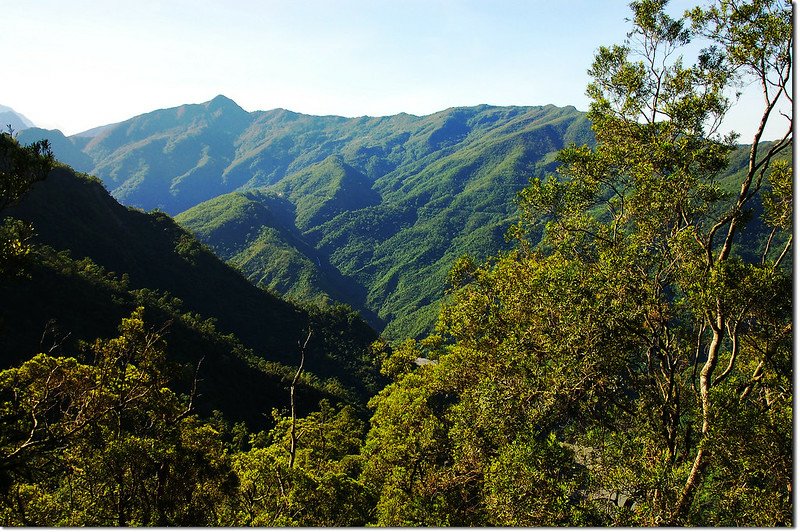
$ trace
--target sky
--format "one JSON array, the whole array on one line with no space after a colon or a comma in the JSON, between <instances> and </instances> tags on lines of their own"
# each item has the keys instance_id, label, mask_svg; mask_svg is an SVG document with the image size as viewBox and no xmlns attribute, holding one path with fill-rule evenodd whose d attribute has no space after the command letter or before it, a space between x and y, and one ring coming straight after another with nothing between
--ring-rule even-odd
<instances>
[{"instance_id":1,"label":"sky","mask_svg":"<svg viewBox=\"0 0 800 532\"><path fill-rule=\"evenodd\" d=\"M4 22L0 37L4 83L0 87L0 103L20 112L40 127L59 130L68 135L158 109L207 101L222 93L249 111L282 108L313 115L380 116L405 112L422 116L454 106L491 105L572 105L583 111L589 109L585 89L590 80L586 72L598 47L622 42L629 28L627 0L105 0L0 0ZM726 125L749 140L754 123L748 99ZM688 0L674 0L669 6L677 14L695 3Z\"/></svg>"}]
</instances>

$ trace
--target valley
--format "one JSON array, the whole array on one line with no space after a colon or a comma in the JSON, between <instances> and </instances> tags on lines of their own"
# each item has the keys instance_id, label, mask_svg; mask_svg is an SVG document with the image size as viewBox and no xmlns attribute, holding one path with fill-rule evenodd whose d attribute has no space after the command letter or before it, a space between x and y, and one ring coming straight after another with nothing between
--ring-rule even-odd
<instances>
[{"instance_id":1,"label":"valley","mask_svg":"<svg viewBox=\"0 0 800 532\"><path fill-rule=\"evenodd\" d=\"M72 137L37 129L22 131L20 139L49 138L57 157L80 171L97 176L117 200L132 207L165 211L254 283L299 302L321 304L344 302L356 310L376 329L392 340L431 332L447 283L447 273L456 259L467 254L479 261L509 247L504 236L514 216L516 195L532 179L554 171L556 152L572 143L583 144L593 139L586 116L573 108L484 106L450 109L422 117L407 115L351 118L304 115L283 110L246 112L224 95L207 102L156 111Z\"/></svg>"}]
</instances>

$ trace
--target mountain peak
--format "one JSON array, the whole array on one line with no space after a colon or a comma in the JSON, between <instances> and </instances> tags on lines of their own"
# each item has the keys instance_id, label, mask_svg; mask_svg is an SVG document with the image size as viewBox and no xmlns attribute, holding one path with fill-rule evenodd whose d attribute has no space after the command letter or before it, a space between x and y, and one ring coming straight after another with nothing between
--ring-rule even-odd
<instances>
[{"instance_id":1,"label":"mountain peak","mask_svg":"<svg viewBox=\"0 0 800 532\"><path fill-rule=\"evenodd\" d=\"M237 111L244 111L236 102L229 98L221 94L216 96L211 100L205 104L208 110L212 111L233 109Z\"/></svg>"},{"instance_id":2,"label":"mountain peak","mask_svg":"<svg viewBox=\"0 0 800 532\"><path fill-rule=\"evenodd\" d=\"M33 122L10 107L0 105L0 127L4 130L9 124L13 130L23 130L34 126Z\"/></svg>"}]
</instances>

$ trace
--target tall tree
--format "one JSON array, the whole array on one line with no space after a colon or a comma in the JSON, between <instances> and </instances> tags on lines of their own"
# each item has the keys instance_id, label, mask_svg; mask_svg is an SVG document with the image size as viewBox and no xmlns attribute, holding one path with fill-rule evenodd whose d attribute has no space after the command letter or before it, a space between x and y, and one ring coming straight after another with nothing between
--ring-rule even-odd
<instances>
[{"instance_id":1,"label":"tall tree","mask_svg":"<svg viewBox=\"0 0 800 532\"><path fill-rule=\"evenodd\" d=\"M704 473L712 463L714 434L726 418L720 409L732 387L734 368L747 357L756 357L755 368L763 367L771 355L745 351L744 342L756 343L754 330L769 320L765 306L786 306L780 291L786 287L785 273L776 270L791 247L792 235L785 236L784 248L767 263L768 249L763 249L763 263L749 263L733 249L737 238L745 245L754 245L752 227L746 224L770 178L783 188L790 170L774 160L793 141L791 116L783 138L766 146L760 144L766 127L785 101L791 106L792 34L791 5L784 1L722 1L706 10L697 8L686 15L692 29L665 14L666 0L633 2L634 28L626 45L601 49L591 70L595 80L588 90L593 100L590 115L598 141L596 151L569 150L563 155L570 188L585 192L583 207L603 205L609 213L597 229L580 225L580 216L565 215L546 205L558 227L550 231L548 240L560 243L574 239L576 229L586 245L624 257L636 253L631 273L638 276L652 306L638 332L648 356L648 367L658 389L668 460L675 461L686 406L680 398L695 389L700 406L696 422L685 427L696 441L691 447L694 457L683 487L665 517L667 523L682 524L688 515ZM763 105L749 151L746 173L734 184L721 181L734 136L720 137L718 130L731 104L726 95L733 85L755 81L762 87ZM707 38L711 45L701 52L696 64L685 68L681 57L672 57L696 35ZM779 344L787 332L777 329L773 337ZM689 380L682 373L692 368Z\"/></svg>"},{"instance_id":2,"label":"tall tree","mask_svg":"<svg viewBox=\"0 0 800 532\"><path fill-rule=\"evenodd\" d=\"M791 271L787 260L791 246L791 170L785 161L792 138L792 118L781 111L791 103L792 4L781 0L721 1L678 18L668 15L666 0L633 1L632 29L624 44L600 48L590 72L591 117L597 147L573 146L562 151L559 175L535 181L520 195L520 222L510 231L518 240L518 248L480 267L462 260L452 272L456 287L440 318L441 348L416 353L439 362L402 375L374 401L376 412L366 449L374 470L391 457L393 447L380 434L399 434L407 446L422 434L411 416L385 416L423 380L420 415L440 425L428 448L450 448L427 467L440 469L427 484L458 478L471 496L457 501L458 510L495 524L670 524L775 525L792 523L792 364ZM755 119L756 132L748 148L736 147L736 136L720 130L740 86L754 81L762 88L764 106ZM786 134L776 141L763 143L764 130L782 113L787 121ZM698 42L706 44L693 63L680 56ZM731 171L731 161L743 153L748 162L742 172ZM384 486L398 478L396 470L385 469ZM398 494L386 489L379 508Z\"/></svg>"}]
</instances>

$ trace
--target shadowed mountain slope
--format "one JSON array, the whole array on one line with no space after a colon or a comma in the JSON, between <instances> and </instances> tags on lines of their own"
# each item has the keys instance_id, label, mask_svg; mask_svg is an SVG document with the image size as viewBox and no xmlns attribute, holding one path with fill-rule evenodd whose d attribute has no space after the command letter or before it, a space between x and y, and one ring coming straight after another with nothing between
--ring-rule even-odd
<instances>
[{"instance_id":1,"label":"shadowed mountain slope","mask_svg":"<svg viewBox=\"0 0 800 532\"><path fill-rule=\"evenodd\" d=\"M312 328L313 334L307 355L304 406L310 410L322 396L359 404L376 391L376 374L369 364L366 348L377 336L365 323L335 308L323 312L305 310L255 287L162 213L148 214L120 206L97 181L60 167L35 186L27 197L7 213L34 225L37 242L55 250L69 250L64 254L40 252L46 258L33 262L31 277L13 280L0 287L5 301L12 305L3 309L0 322L5 331L0 347L5 366L42 349L42 340L54 323L73 341L113 335L115 324L137 304L145 304L155 324L170 320L176 359L194 365L205 356L200 375L207 408L224 408L231 418L256 423L273 407L287 407L289 381L299 358L297 342ZM96 272L97 264L103 269L89 277L82 270ZM203 318L214 318L203 326ZM250 383L245 392L241 383Z\"/></svg>"}]
</instances>

